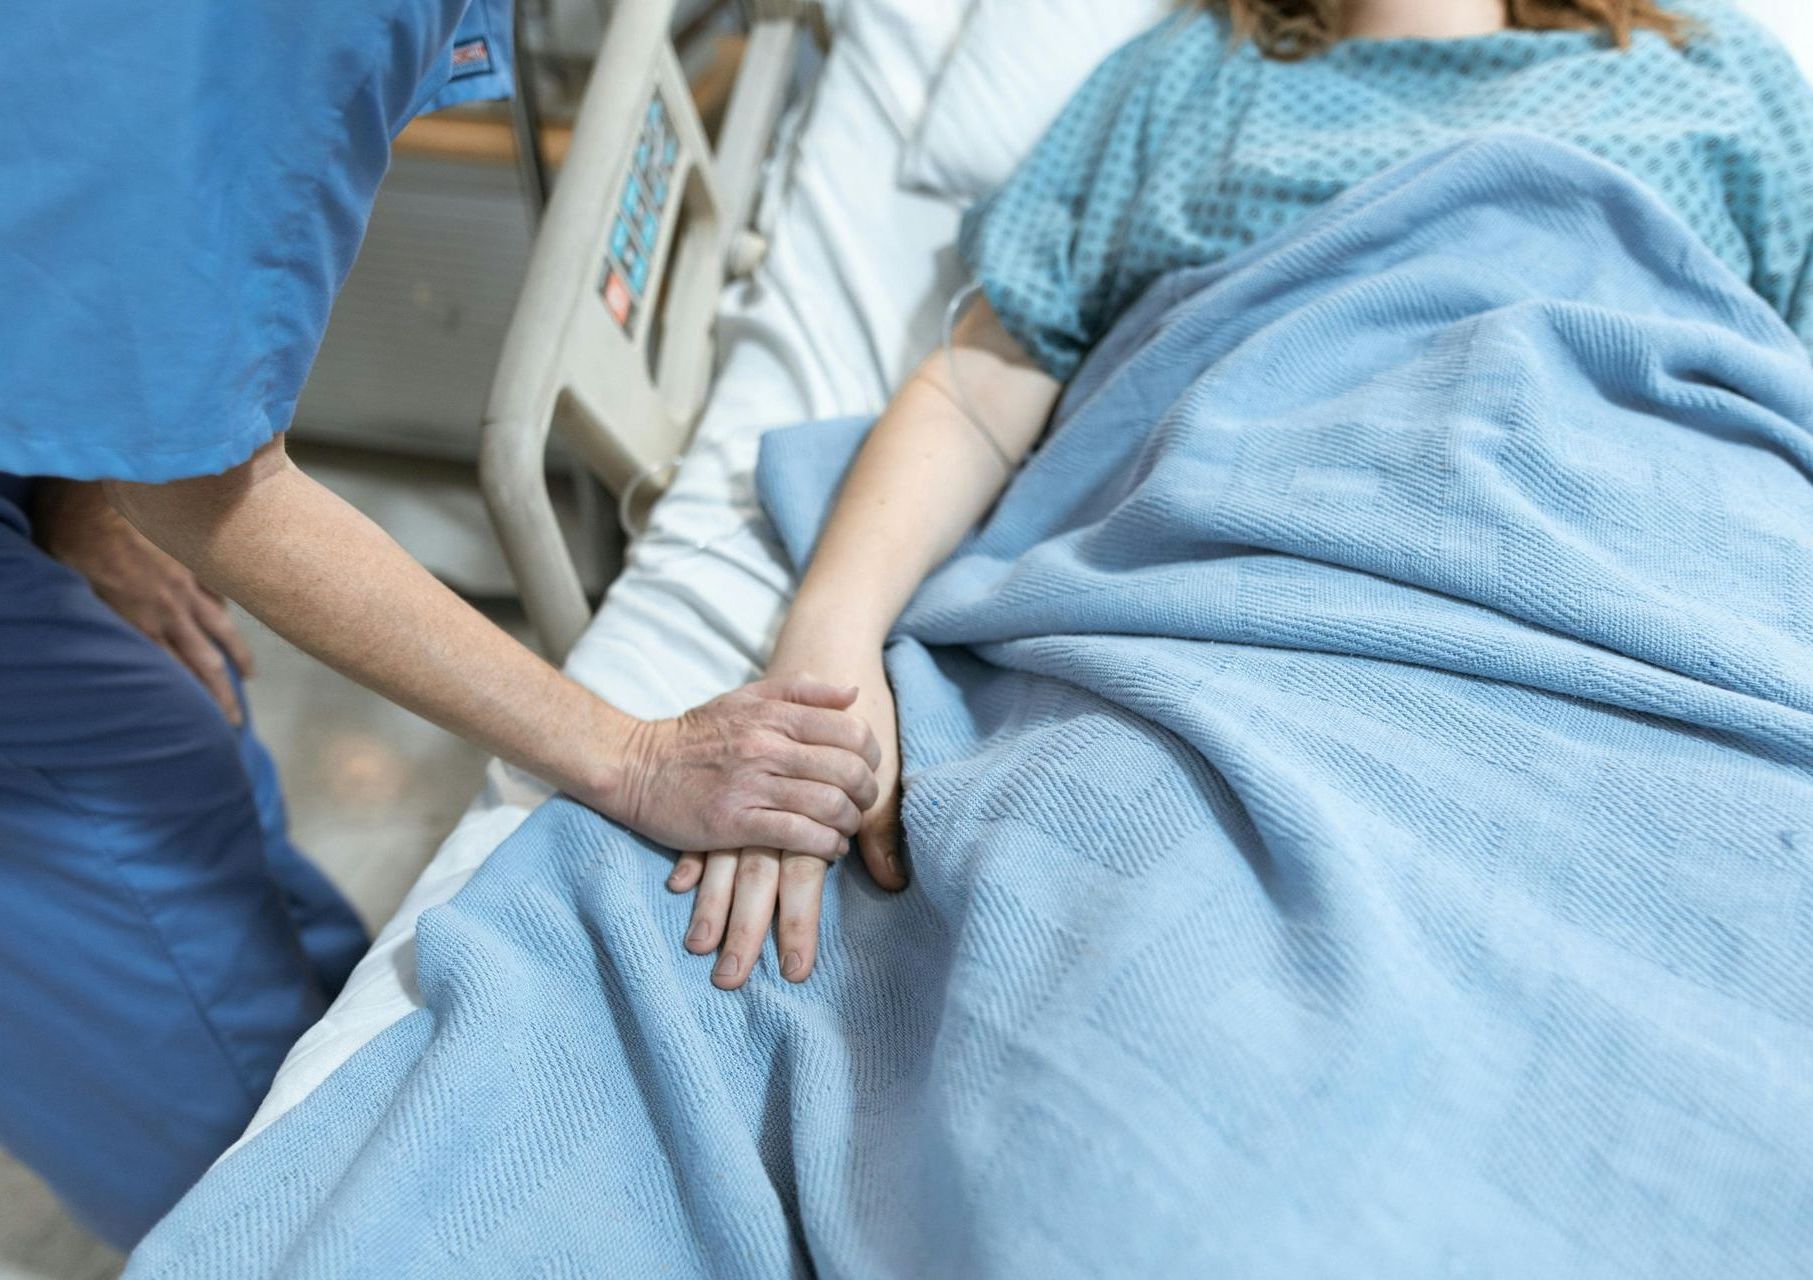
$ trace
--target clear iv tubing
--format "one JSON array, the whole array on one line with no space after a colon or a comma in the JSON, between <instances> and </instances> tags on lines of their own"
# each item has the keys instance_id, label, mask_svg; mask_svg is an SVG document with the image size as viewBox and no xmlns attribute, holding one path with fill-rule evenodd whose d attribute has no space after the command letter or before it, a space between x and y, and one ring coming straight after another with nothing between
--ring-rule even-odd
<instances>
[{"instance_id":1,"label":"clear iv tubing","mask_svg":"<svg viewBox=\"0 0 1813 1280\"><path fill-rule=\"evenodd\" d=\"M982 439L1006 474L1013 474L1014 465L984 423L963 385L956 357L955 329L965 306L982 291L981 281L973 281L953 295L944 312L942 330L942 346L953 399L968 423ZM645 466L634 475L619 494L617 505L618 523L628 538L635 539L647 532L646 522L639 525L633 516L635 500L645 486L664 475L671 475L679 466L681 458L677 456ZM691 554L709 551L740 530L739 526L708 540L693 540L683 545Z\"/></svg>"},{"instance_id":2,"label":"clear iv tubing","mask_svg":"<svg viewBox=\"0 0 1813 1280\"><path fill-rule=\"evenodd\" d=\"M977 279L957 292L946 307L943 323L943 352L955 402L972 428L981 436L1005 474L1011 476L1016 468L985 424L965 390L958 368L955 345L955 328L964 306L982 290L982 283Z\"/></svg>"},{"instance_id":3,"label":"clear iv tubing","mask_svg":"<svg viewBox=\"0 0 1813 1280\"><path fill-rule=\"evenodd\" d=\"M649 531L646 519L639 525L633 516L635 500L644 487L660 477L669 476L678 471L683 455L677 455L664 461L648 464L636 473L625 486L617 500L617 520L627 539L634 541ZM713 537L706 539L691 539L678 542L680 549L686 556L707 552L717 547L743 531L745 525L740 522Z\"/></svg>"},{"instance_id":4,"label":"clear iv tubing","mask_svg":"<svg viewBox=\"0 0 1813 1280\"><path fill-rule=\"evenodd\" d=\"M638 525L633 514L635 500L644 486L659 476L673 473L679 465L680 457L676 456L666 460L648 464L636 472L618 496L616 513L619 525L626 537L633 540L647 532L647 522Z\"/></svg>"}]
</instances>

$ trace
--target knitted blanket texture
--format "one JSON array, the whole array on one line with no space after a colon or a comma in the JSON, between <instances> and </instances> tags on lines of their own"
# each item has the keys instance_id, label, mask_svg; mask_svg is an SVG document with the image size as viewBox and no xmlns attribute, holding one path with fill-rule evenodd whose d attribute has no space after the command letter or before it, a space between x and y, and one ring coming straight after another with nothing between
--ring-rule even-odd
<instances>
[{"instance_id":1,"label":"knitted blanket texture","mask_svg":"<svg viewBox=\"0 0 1813 1280\"><path fill-rule=\"evenodd\" d=\"M1068 389L1051 434L980 530L919 591L887 651L901 714L910 890L888 896L851 859L831 873L819 971L800 987L782 981L770 947L744 991L718 992L681 943L690 902L663 889L669 856L570 801L548 803L420 928L417 964L426 1007L375 1039L298 1108L215 1168L134 1255L135 1280L268 1277L1256 1277L1805 1277L1813 1267L1813 363L1781 321L1641 185L1583 152L1513 133L1431 154L1363 184L1284 235L1220 264L1167 277L1125 316ZM772 433L758 475L775 528L803 560L863 427L833 422Z\"/></svg>"}]
</instances>

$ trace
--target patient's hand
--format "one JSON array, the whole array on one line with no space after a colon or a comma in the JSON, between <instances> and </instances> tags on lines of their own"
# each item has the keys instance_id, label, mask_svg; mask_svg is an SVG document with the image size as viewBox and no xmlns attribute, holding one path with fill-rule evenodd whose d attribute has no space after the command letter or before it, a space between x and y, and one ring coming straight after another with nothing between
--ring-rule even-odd
<instances>
[{"instance_id":1,"label":"patient's hand","mask_svg":"<svg viewBox=\"0 0 1813 1280\"><path fill-rule=\"evenodd\" d=\"M721 950L710 980L722 989L740 988L751 970L778 910L777 946L783 976L794 982L804 981L814 966L823 887L831 859L808 852L746 847L740 851L682 854L667 883L675 893L698 888L685 946L696 955ZM788 652L784 639L769 669L772 676L808 669L860 689L852 711L866 720L881 748L881 763L875 772L880 796L862 815L858 844L868 870L877 883L890 890L903 889L907 881L899 851L899 752L895 705L877 648L859 657L828 652Z\"/></svg>"}]
</instances>

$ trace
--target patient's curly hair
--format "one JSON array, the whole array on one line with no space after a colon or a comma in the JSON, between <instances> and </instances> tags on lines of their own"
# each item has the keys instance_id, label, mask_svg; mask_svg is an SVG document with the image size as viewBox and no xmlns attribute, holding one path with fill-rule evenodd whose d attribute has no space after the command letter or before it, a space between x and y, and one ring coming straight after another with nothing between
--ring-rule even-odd
<instances>
[{"instance_id":1,"label":"patient's curly hair","mask_svg":"<svg viewBox=\"0 0 1813 1280\"><path fill-rule=\"evenodd\" d=\"M1348 0L1194 0L1228 15L1238 36L1252 39L1265 55L1286 61L1317 55L1339 41L1346 24ZM1506 0L1510 27L1530 30L1603 29L1618 48L1627 48L1634 30L1654 30L1678 45L1686 41L1688 22L1660 8L1654 0Z\"/></svg>"}]
</instances>

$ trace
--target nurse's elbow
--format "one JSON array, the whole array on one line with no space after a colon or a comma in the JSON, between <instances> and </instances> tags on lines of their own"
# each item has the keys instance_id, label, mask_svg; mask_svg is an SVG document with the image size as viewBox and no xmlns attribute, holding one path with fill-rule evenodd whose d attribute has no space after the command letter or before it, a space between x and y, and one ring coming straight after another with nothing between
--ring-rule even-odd
<instances>
[{"instance_id":1,"label":"nurse's elbow","mask_svg":"<svg viewBox=\"0 0 1813 1280\"><path fill-rule=\"evenodd\" d=\"M154 483L119 480L105 481L105 491L115 510L156 545L185 563L206 544L213 529L236 509L258 484L290 466L284 447L284 437L280 434L268 441L243 462L218 474Z\"/></svg>"}]
</instances>

